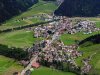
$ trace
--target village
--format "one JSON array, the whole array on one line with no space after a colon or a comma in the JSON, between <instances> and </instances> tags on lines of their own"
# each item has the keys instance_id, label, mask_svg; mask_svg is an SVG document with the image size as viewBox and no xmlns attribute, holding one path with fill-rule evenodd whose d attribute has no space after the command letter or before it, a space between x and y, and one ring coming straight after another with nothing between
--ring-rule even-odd
<instances>
[{"instance_id":1,"label":"village","mask_svg":"<svg viewBox=\"0 0 100 75\"><path fill-rule=\"evenodd\" d=\"M89 21L90 20L86 21L83 21L79 20L75 23L73 23L71 19L64 17L54 17L61 20L57 21L56 21L43 25L41 25L34 27L33 31L34 33L34 37L37 38L41 37L45 38L41 41L34 44L33 45L32 47L28 48L27 49L28 53L29 51L30 57L30 61L23 60L20 62L23 66L24 64L25 69L21 72L21 75L31 75L31 71L34 71L34 68L38 68L37 69L43 65L44 66L46 66L52 68L53 70L56 69L60 70L64 70L63 68L64 63L68 63L67 64L66 68L67 67L69 66L70 71L75 72L77 72L77 70L80 70L81 75L86 74L91 70L92 66L88 63L93 59L91 59L93 55L90 55L90 58L83 59L83 61L82 61L84 65L81 68L79 65L78 67L76 62L75 59L80 57L84 55L84 53L80 51L78 51L79 46L77 45L79 44L65 45L64 44L60 38L61 35L64 34L68 34L72 35L78 32L82 32L83 35L91 34L93 32L98 32L100 29L95 27L95 22ZM18 73L14 74L14 75L18 75L16 74ZM74 24L76 25L73 25Z\"/></svg>"},{"instance_id":2,"label":"village","mask_svg":"<svg viewBox=\"0 0 100 75\"><path fill-rule=\"evenodd\" d=\"M100 1L98 0L46 0L10 0L4 1L6 0L1 0L0 3L0 75L100 75Z\"/></svg>"},{"instance_id":3,"label":"village","mask_svg":"<svg viewBox=\"0 0 100 75\"><path fill-rule=\"evenodd\" d=\"M46 25L42 26L43 25L40 25L34 29L34 36L37 37L44 37L48 35L49 34L56 33L54 34L59 33L60 34L64 33L68 34L66 33L70 34L74 34L80 32L82 32L84 34L89 34L93 32L96 32L100 30L100 28L97 28L95 22L89 21L90 20L84 21L78 20L78 24L76 21L76 24L73 25L73 23L71 19L67 19L64 17L65 18L60 17L60 21L58 22L59 21L55 22L55 21Z\"/></svg>"}]
</instances>

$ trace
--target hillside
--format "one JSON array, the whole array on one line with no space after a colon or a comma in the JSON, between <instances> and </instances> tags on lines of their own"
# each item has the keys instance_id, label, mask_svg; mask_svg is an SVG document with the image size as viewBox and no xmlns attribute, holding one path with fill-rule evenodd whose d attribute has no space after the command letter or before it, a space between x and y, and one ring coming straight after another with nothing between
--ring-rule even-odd
<instances>
[{"instance_id":1,"label":"hillside","mask_svg":"<svg viewBox=\"0 0 100 75\"><path fill-rule=\"evenodd\" d=\"M15 15L17 15L22 12L28 9L29 7L38 2L38 0L0 0L0 22L6 21L5 20L10 18Z\"/></svg>"},{"instance_id":2,"label":"hillside","mask_svg":"<svg viewBox=\"0 0 100 75\"><path fill-rule=\"evenodd\" d=\"M41 14L49 14L53 13L53 11L57 8L57 4L56 6L55 2L51 1L47 2L48 1L39 0L38 3L35 4L26 11L16 16L14 16L10 19L2 23L0 27L0 30L9 29L7 28L12 28L24 25L24 26L27 25L36 23L41 22L41 18L37 17L32 17L35 16L41 16ZM25 18L24 20L22 19Z\"/></svg>"},{"instance_id":3,"label":"hillside","mask_svg":"<svg viewBox=\"0 0 100 75\"><path fill-rule=\"evenodd\" d=\"M56 16L57 15L71 16L69 17L73 16L81 16L79 17L84 16L96 16L100 14L100 0L65 0L62 4L55 12Z\"/></svg>"}]
</instances>

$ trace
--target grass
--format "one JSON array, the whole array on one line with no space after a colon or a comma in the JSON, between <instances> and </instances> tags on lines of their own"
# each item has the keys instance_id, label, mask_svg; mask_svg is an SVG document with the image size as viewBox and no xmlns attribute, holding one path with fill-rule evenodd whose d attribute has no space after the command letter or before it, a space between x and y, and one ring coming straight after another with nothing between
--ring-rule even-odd
<instances>
[{"instance_id":1,"label":"grass","mask_svg":"<svg viewBox=\"0 0 100 75\"><path fill-rule=\"evenodd\" d=\"M70 35L72 34L65 34L61 35L60 39L64 42L65 45L69 45L77 43L74 41L76 40L80 41L90 36L100 33L100 31L96 32L91 33L93 34L86 34L86 35L80 32L75 34Z\"/></svg>"},{"instance_id":2,"label":"grass","mask_svg":"<svg viewBox=\"0 0 100 75\"><path fill-rule=\"evenodd\" d=\"M0 75L12 75L14 71L15 72L17 71L20 72L23 68L23 67L19 65L17 65L19 64L12 59L7 57L5 57L0 55Z\"/></svg>"},{"instance_id":3,"label":"grass","mask_svg":"<svg viewBox=\"0 0 100 75\"><path fill-rule=\"evenodd\" d=\"M31 75L76 75L76 74L69 72L64 72L56 70L53 70L49 68L45 67L40 67L40 68L33 71Z\"/></svg>"},{"instance_id":4,"label":"grass","mask_svg":"<svg viewBox=\"0 0 100 75\"><path fill-rule=\"evenodd\" d=\"M33 45L32 44L37 40L41 40L43 38L40 38L36 39L38 38L33 38L33 32L24 30L18 30L20 31L15 31L8 33L4 33L0 34L0 44L2 44L10 46L18 47L22 48L26 46L28 47Z\"/></svg>"},{"instance_id":5,"label":"grass","mask_svg":"<svg viewBox=\"0 0 100 75\"><path fill-rule=\"evenodd\" d=\"M11 66L14 62L13 60L9 58L10 59L6 59L6 57L0 56L0 72L1 72L5 70Z\"/></svg>"},{"instance_id":6,"label":"grass","mask_svg":"<svg viewBox=\"0 0 100 75\"><path fill-rule=\"evenodd\" d=\"M25 17L32 16L35 14L35 15L41 13L46 13L51 14L57 7L54 2L46 2L42 0L39 0L39 2L31 7L27 12L23 13L19 16L17 18Z\"/></svg>"},{"instance_id":7,"label":"grass","mask_svg":"<svg viewBox=\"0 0 100 75\"><path fill-rule=\"evenodd\" d=\"M86 18L87 20L96 21L100 21L100 18L94 17L89 17L91 18Z\"/></svg>"},{"instance_id":8,"label":"grass","mask_svg":"<svg viewBox=\"0 0 100 75\"><path fill-rule=\"evenodd\" d=\"M96 23L96 27L100 28L100 21L97 21Z\"/></svg>"},{"instance_id":9,"label":"grass","mask_svg":"<svg viewBox=\"0 0 100 75\"><path fill-rule=\"evenodd\" d=\"M73 17L73 19L78 19L85 20L96 21L100 21L100 18L98 17Z\"/></svg>"}]
</instances>

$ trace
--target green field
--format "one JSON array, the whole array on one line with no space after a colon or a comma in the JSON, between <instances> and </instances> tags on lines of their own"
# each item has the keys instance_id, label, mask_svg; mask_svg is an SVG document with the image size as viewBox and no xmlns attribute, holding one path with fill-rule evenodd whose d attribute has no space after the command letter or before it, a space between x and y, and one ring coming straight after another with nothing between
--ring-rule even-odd
<instances>
[{"instance_id":1,"label":"green field","mask_svg":"<svg viewBox=\"0 0 100 75\"><path fill-rule=\"evenodd\" d=\"M45 67L40 67L39 69L35 69L32 73L31 75L76 75L76 74L68 72L64 72L56 70L52 70L52 69Z\"/></svg>"},{"instance_id":2,"label":"green field","mask_svg":"<svg viewBox=\"0 0 100 75\"><path fill-rule=\"evenodd\" d=\"M19 71L19 72L24 68L22 66L18 65L18 63L12 59L7 57L1 56L0 54L0 75L12 75L13 73L14 72Z\"/></svg>"},{"instance_id":3,"label":"green field","mask_svg":"<svg viewBox=\"0 0 100 75\"><path fill-rule=\"evenodd\" d=\"M36 40L40 40L43 38L40 38L36 39L38 38L33 38L33 32L24 30L18 30L20 31L15 31L8 33L4 33L0 34L0 44L8 45L9 46L14 47L18 47L22 48L26 46L27 47L32 46L32 45Z\"/></svg>"},{"instance_id":4,"label":"green field","mask_svg":"<svg viewBox=\"0 0 100 75\"><path fill-rule=\"evenodd\" d=\"M100 21L97 21L96 23L96 27L100 28Z\"/></svg>"},{"instance_id":5,"label":"green field","mask_svg":"<svg viewBox=\"0 0 100 75\"><path fill-rule=\"evenodd\" d=\"M63 41L65 45L69 45L77 43L75 41L75 40L78 41L84 40L86 38L93 35L100 33L100 31L96 32L91 33L93 34L86 34L86 35L81 32L80 33L72 34L73 35L69 34L66 34L66 33L62 35L61 35L60 39Z\"/></svg>"}]
</instances>

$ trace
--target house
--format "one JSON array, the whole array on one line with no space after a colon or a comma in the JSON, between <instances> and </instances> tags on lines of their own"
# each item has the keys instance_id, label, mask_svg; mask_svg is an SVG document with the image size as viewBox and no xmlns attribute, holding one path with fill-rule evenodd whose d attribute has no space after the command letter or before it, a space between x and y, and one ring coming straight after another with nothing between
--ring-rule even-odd
<instances>
[{"instance_id":1,"label":"house","mask_svg":"<svg viewBox=\"0 0 100 75\"><path fill-rule=\"evenodd\" d=\"M20 73L16 72L14 72L13 75L20 75Z\"/></svg>"},{"instance_id":2,"label":"house","mask_svg":"<svg viewBox=\"0 0 100 75\"><path fill-rule=\"evenodd\" d=\"M36 62L33 62L31 66L34 68L39 68L40 66L40 64Z\"/></svg>"}]
</instances>

